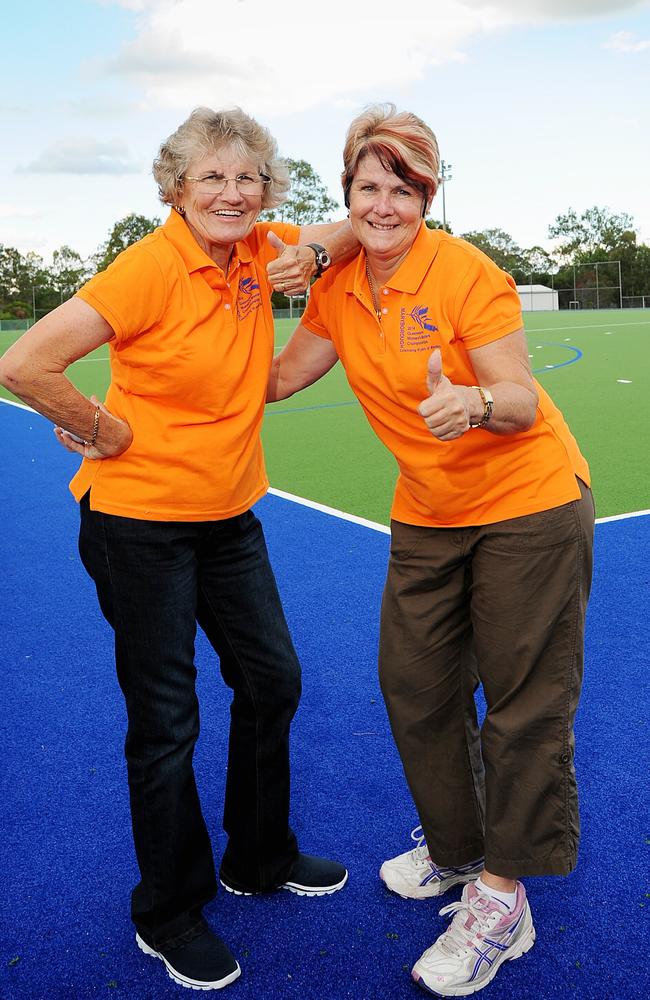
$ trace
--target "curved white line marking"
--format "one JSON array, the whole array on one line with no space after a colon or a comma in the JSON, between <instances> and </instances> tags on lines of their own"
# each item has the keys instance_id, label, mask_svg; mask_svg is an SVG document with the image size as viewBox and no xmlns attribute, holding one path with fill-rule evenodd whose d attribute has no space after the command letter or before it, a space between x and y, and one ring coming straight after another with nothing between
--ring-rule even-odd
<instances>
[{"instance_id":1,"label":"curved white line marking","mask_svg":"<svg viewBox=\"0 0 650 1000\"><path fill-rule=\"evenodd\" d=\"M10 400L0 397L0 403L1 403L25 410L29 412L36 413L37 411L30 407L25 404L15 401Z\"/></svg>"}]
</instances>

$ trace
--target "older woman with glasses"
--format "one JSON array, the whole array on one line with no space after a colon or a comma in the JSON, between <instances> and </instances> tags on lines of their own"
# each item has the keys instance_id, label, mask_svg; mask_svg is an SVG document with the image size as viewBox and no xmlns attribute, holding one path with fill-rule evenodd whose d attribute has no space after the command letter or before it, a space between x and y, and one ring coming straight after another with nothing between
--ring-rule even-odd
<instances>
[{"instance_id":1,"label":"older woman with glasses","mask_svg":"<svg viewBox=\"0 0 650 1000\"><path fill-rule=\"evenodd\" d=\"M95 584L103 614L114 630L117 672L128 714L126 749L133 831L141 879L131 897L137 944L147 954L161 959L173 980L196 989L218 989L238 978L241 968L225 944L206 925L201 911L217 890L211 845L197 794L192 759L200 722L195 687L194 643L198 621L219 657L222 676L233 692L224 815L227 845L221 861L220 881L231 893L248 894L282 888L304 895L323 895L341 889L348 876L342 865L300 853L289 823L289 729L300 696L300 668L286 623L260 525L250 508L268 489L259 434L274 340L270 284L289 293L303 290L310 276L359 247L347 223L302 227L257 223L260 210L280 204L288 189L288 172L268 131L238 109L219 112L200 107L163 144L153 167L162 202L173 207L165 224L126 251L71 299L36 324L0 361L0 382L55 423L58 441L84 459L70 486L81 508L80 554ZM105 402L83 396L65 377L66 366L108 342L112 377Z\"/></svg>"},{"instance_id":2,"label":"older woman with glasses","mask_svg":"<svg viewBox=\"0 0 650 1000\"><path fill-rule=\"evenodd\" d=\"M584 622L591 577L594 513L587 465L560 412L531 374L518 297L513 280L473 246L423 223L438 183L440 161L435 136L421 119L388 105L370 108L351 123L345 146L343 184L353 230L363 247L356 259L333 267L314 290L300 326L273 364L268 399L280 399L317 380L339 359L372 427L397 460L399 473L392 510L390 559L382 606L379 671L391 725L422 825L414 831L417 846L382 865L380 875L388 888L407 898L437 897L455 885L463 885L462 899L440 911L455 915L449 928L416 962L412 975L425 989L443 996L467 995L487 985L505 960L517 958L533 946L535 931L521 876L567 874L576 864L579 826L574 765L573 723L582 679ZM479 733L473 694L479 678L488 710Z\"/></svg>"}]
</instances>

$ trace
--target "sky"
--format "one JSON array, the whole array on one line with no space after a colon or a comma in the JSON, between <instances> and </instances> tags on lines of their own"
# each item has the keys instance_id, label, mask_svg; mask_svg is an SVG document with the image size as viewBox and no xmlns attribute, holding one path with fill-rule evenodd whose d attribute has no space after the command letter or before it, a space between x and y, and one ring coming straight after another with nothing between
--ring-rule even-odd
<instances>
[{"instance_id":1,"label":"sky","mask_svg":"<svg viewBox=\"0 0 650 1000\"><path fill-rule=\"evenodd\" d=\"M332 0L314 4L298 0L65 0L56 4L40 0L5 5L2 18L2 88L0 92L0 244L38 253L49 261L53 250L67 244L86 258L106 239L114 223L131 212L165 218L168 210L159 203L150 167L161 143L199 104L219 109L239 104L271 130L284 156L308 161L341 207L342 146L350 120L368 104L389 101L422 117L435 132L452 178L445 185L445 215L455 234L491 228L505 229L523 249L538 245L553 250L547 227L571 207L580 214L593 205L632 215L640 240L650 244L650 2L617 2L610 0L379 0ZM430 214L442 219L442 199L438 193Z\"/></svg>"}]
</instances>

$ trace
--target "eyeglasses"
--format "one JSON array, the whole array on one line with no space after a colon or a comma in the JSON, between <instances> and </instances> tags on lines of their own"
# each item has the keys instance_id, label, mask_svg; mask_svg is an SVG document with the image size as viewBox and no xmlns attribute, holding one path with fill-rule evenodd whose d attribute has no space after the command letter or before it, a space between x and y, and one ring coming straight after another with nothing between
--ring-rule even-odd
<instances>
[{"instance_id":1,"label":"eyeglasses","mask_svg":"<svg viewBox=\"0 0 650 1000\"><path fill-rule=\"evenodd\" d=\"M242 173L233 178L228 178L216 172L199 177L185 175L184 179L196 183L199 193L218 195L226 189L228 182L233 181L241 194L254 196L262 194L266 185L271 183L271 178L265 175Z\"/></svg>"}]
</instances>

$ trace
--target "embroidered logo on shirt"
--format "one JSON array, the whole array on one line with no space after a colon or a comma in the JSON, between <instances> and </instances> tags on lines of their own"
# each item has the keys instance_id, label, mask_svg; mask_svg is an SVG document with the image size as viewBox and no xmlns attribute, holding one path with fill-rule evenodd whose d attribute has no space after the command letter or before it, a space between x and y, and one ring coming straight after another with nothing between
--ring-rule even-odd
<instances>
[{"instance_id":1,"label":"embroidered logo on shirt","mask_svg":"<svg viewBox=\"0 0 650 1000\"><path fill-rule=\"evenodd\" d=\"M238 319L244 319L261 305L261 297L259 289L259 284L251 277L240 279L237 305Z\"/></svg>"},{"instance_id":2,"label":"embroidered logo on shirt","mask_svg":"<svg viewBox=\"0 0 650 1000\"><path fill-rule=\"evenodd\" d=\"M431 335L438 331L438 327L434 324L428 316L428 307L424 305L417 305L408 313L403 307L400 311L400 352L411 352L430 351L434 345L434 341Z\"/></svg>"},{"instance_id":3,"label":"embroidered logo on shirt","mask_svg":"<svg viewBox=\"0 0 650 1000\"><path fill-rule=\"evenodd\" d=\"M428 306L416 306L411 312L411 316L419 326L426 330L434 332L438 330L437 326L433 325L430 321L427 314L428 310Z\"/></svg>"}]
</instances>

